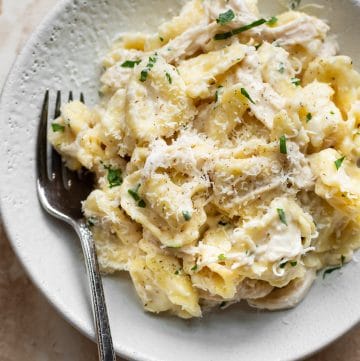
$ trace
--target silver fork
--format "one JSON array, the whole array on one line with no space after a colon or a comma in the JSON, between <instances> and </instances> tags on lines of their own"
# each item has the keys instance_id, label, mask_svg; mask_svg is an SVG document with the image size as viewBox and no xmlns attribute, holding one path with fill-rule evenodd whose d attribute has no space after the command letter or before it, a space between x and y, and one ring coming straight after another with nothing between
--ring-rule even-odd
<instances>
[{"instance_id":1,"label":"silver fork","mask_svg":"<svg viewBox=\"0 0 360 361\"><path fill-rule=\"evenodd\" d=\"M47 136L49 105L49 91L46 91L41 114L37 143L37 189L39 199L44 209L51 215L64 221L72 226L80 238L86 265L92 299L93 312L97 337L99 356L99 360L104 361L114 361L116 357L114 352L110 328L102 283L98 265L94 242L90 231L83 217L81 210L81 201L85 199L92 189L93 184L92 175L88 172L77 173L71 172L64 167L59 154L52 147L51 162L49 162L47 154L48 145ZM60 115L61 93L57 92L54 120ZM69 95L69 101L73 98L72 91ZM79 100L84 101L82 93Z\"/></svg>"}]
</instances>

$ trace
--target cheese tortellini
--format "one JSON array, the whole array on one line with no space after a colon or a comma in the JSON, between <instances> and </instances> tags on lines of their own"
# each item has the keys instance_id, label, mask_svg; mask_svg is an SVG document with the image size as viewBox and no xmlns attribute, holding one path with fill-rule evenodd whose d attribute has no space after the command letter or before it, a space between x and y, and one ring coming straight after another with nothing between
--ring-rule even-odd
<instances>
[{"instance_id":1,"label":"cheese tortellini","mask_svg":"<svg viewBox=\"0 0 360 361\"><path fill-rule=\"evenodd\" d=\"M256 0L190 0L176 17L159 26L155 34L123 33L103 60L104 73L101 78L101 102L92 109L76 100L62 106L60 117L53 122L48 138L71 170L88 169L96 175L95 189L83 203L83 211L93 232L101 270L106 273L128 271L144 308L153 313L168 312L183 318L199 317L209 310L221 309L245 299L253 307L272 310L294 307L307 294L319 270L328 267L338 268L351 259L354 251L360 247L360 74L353 69L351 58L337 55L338 46L328 34L330 28L322 20L299 11L290 11L268 18L261 17Z\"/></svg>"}]
</instances>

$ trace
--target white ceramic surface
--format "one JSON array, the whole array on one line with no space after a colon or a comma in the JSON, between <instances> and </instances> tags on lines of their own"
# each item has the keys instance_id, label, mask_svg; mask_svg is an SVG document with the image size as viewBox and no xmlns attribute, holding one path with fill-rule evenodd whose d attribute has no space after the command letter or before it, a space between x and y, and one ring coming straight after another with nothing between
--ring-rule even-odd
<instances>
[{"instance_id":1,"label":"white ceramic surface","mask_svg":"<svg viewBox=\"0 0 360 361\"><path fill-rule=\"evenodd\" d=\"M100 72L98 62L118 32L128 30L145 31L153 28L164 18L169 16L168 8L176 8L180 1L168 0L68 0L61 1L33 36L19 57L7 81L0 105L0 156L0 178L1 208L4 222L16 252L33 280L60 312L72 323L87 335L92 336L93 330L85 272L75 234L65 226L49 217L41 209L36 198L34 160L37 123L44 89L84 90L89 103L96 103L98 79ZM186 321L164 316L157 317L143 312L127 275L123 274L115 277L107 277L104 281L115 346L120 355L135 360L178 361L188 359L195 361L227 360L234 361L293 360L313 352L339 336L360 320L360 304L357 299L360 294L360 265L354 262L337 273L333 273L324 281L319 278L306 299L296 309L273 313L259 312L240 306L207 316L200 320ZM326 8L316 13L330 20L333 31L338 34L343 52L352 56L356 65L360 68L360 48L358 44L360 8L349 0L321 0ZM273 14L280 10L276 1L261 0L268 14Z\"/></svg>"}]
</instances>

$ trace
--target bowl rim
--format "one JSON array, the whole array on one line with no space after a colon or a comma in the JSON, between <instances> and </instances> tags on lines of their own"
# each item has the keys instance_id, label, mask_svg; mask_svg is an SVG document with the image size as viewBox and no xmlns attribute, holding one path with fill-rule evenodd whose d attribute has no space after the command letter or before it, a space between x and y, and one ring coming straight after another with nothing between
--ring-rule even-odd
<instances>
[{"instance_id":1,"label":"bowl rim","mask_svg":"<svg viewBox=\"0 0 360 361\"><path fill-rule=\"evenodd\" d=\"M83 335L89 339L96 343L96 335L93 327L87 327L86 323L78 319L74 319L66 310L66 306L57 301L42 283L40 278L35 276L30 267L21 256L14 240L13 231L8 220L5 203L3 200L4 194L1 186L2 180L0 176L0 221L2 223L4 234L17 258L26 274L36 288L55 310L58 314ZM36 44L39 35L50 26L57 15L61 14L66 6L71 4L76 0L59 0L48 12L27 38L15 60L11 66L4 80L2 88L0 92L0 130L3 125L4 119L3 103L10 88L12 78L17 76L17 70L25 57ZM303 360L319 352L328 346L354 328L360 323L360 311L356 318L345 327L338 331L337 335L330 336L325 340L319 342L317 347L311 350L300 351L294 356L293 360ZM117 345L115 350L117 355L131 361L157 361L147 355L134 350L129 350L124 344Z\"/></svg>"}]
</instances>

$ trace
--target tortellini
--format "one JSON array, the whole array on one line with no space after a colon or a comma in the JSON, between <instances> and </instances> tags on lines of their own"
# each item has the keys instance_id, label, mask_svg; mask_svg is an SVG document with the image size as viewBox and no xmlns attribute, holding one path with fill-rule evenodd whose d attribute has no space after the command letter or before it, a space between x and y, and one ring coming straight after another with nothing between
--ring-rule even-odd
<instances>
[{"instance_id":1,"label":"tortellini","mask_svg":"<svg viewBox=\"0 0 360 361\"><path fill-rule=\"evenodd\" d=\"M199 317L202 313L198 301L198 296L197 292L192 286L189 276L182 271L180 262L176 257L164 254L160 251L152 244L142 240L139 244L139 249L138 254L131 263L130 270L130 274L133 280L138 293L146 309L152 312L170 311L175 314L183 318Z\"/></svg>"},{"instance_id":2,"label":"tortellini","mask_svg":"<svg viewBox=\"0 0 360 361\"><path fill-rule=\"evenodd\" d=\"M360 179L360 170L357 165L342 157L340 153L334 149L329 148L311 156L310 161L311 166L317 178L315 185L315 193L327 200L328 203L351 219L359 220L360 212L360 190L358 186Z\"/></svg>"},{"instance_id":3,"label":"tortellini","mask_svg":"<svg viewBox=\"0 0 360 361\"><path fill-rule=\"evenodd\" d=\"M164 59L158 55L154 54L146 58L135 68L132 76L127 85L126 98L125 122L129 135L138 140L138 143L148 142L159 137L170 137L183 126L187 124L195 117L196 109L193 105L192 101L187 95L184 81L176 71L174 67L166 63Z\"/></svg>"},{"instance_id":4,"label":"tortellini","mask_svg":"<svg viewBox=\"0 0 360 361\"><path fill-rule=\"evenodd\" d=\"M184 61L179 64L178 68L180 75L184 80L186 85L187 93L191 98L205 98L209 96L209 84L215 77L225 72L233 66L240 62L244 58L247 48L241 44L235 43L220 50L213 51L206 54L202 54L196 57Z\"/></svg>"},{"instance_id":5,"label":"tortellini","mask_svg":"<svg viewBox=\"0 0 360 361\"><path fill-rule=\"evenodd\" d=\"M104 70L100 88L101 102L93 109L78 101L62 105L60 117L49 126L49 139L70 169L80 172L85 168L96 174L94 189L83 203L83 211L94 237L101 270L106 273L128 271L145 310L156 313L165 312L184 318L199 317L210 310L223 309L244 299L255 308L274 310L293 307L306 296L319 270L331 266L337 269L349 261L360 244L360 75L353 69L351 59L337 54L338 44L328 35L329 27L324 21L301 12L291 11L269 18L261 17L255 0L190 0L179 15L159 26L155 33L122 33L102 62Z\"/></svg>"}]
</instances>

